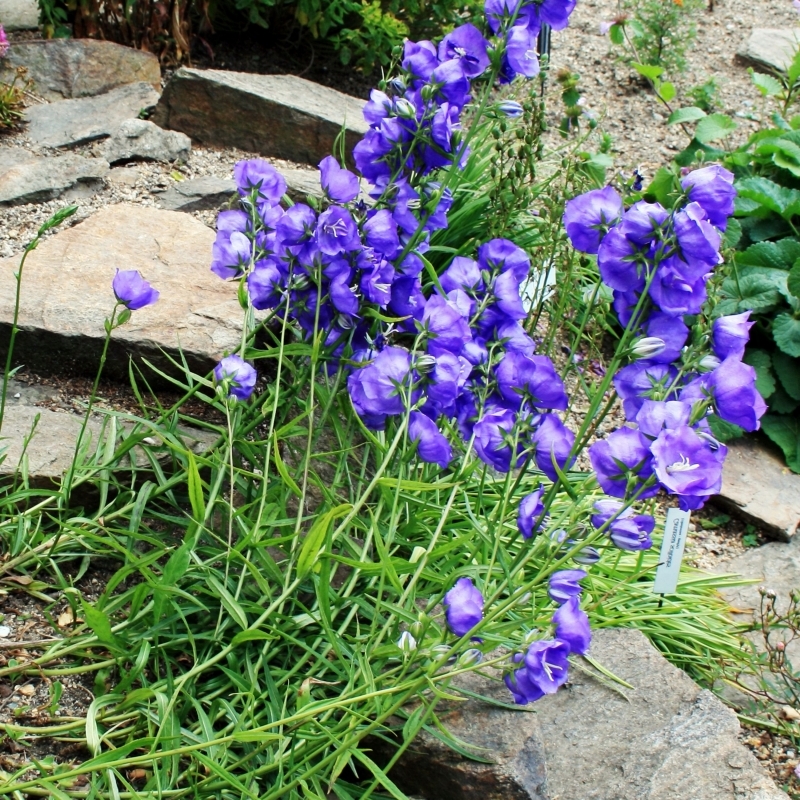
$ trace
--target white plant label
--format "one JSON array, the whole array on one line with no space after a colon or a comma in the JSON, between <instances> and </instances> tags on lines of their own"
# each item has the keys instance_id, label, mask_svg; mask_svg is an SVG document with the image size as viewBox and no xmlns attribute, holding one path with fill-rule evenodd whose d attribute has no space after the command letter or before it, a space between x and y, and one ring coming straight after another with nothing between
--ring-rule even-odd
<instances>
[{"instance_id":1,"label":"white plant label","mask_svg":"<svg viewBox=\"0 0 800 800\"><path fill-rule=\"evenodd\" d=\"M687 537L690 517L690 512L671 507L667 512L665 530L654 586L654 592L660 594L673 594L677 587L680 569Z\"/></svg>"}]
</instances>

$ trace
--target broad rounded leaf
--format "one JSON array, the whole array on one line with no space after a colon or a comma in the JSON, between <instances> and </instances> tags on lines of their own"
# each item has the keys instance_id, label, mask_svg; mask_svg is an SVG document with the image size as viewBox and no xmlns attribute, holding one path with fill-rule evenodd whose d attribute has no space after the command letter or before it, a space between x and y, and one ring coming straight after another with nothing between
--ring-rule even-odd
<instances>
[{"instance_id":1,"label":"broad rounded leaf","mask_svg":"<svg viewBox=\"0 0 800 800\"><path fill-rule=\"evenodd\" d=\"M787 280L787 287L789 292L795 297L800 298L800 259L798 259L790 271Z\"/></svg>"},{"instance_id":2,"label":"broad rounded leaf","mask_svg":"<svg viewBox=\"0 0 800 800\"><path fill-rule=\"evenodd\" d=\"M707 116L705 112L698 107L690 106L678 109L671 113L667 121L668 125L690 122L698 120Z\"/></svg>"},{"instance_id":3,"label":"broad rounded leaf","mask_svg":"<svg viewBox=\"0 0 800 800\"><path fill-rule=\"evenodd\" d=\"M785 353L791 356L800 357L800 320L795 319L790 313L781 313L774 320L772 330L775 341L780 349Z\"/></svg>"},{"instance_id":4,"label":"broad rounded leaf","mask_svg":"<svg viewBox=\"0 0 800 800\"><path fill-rule=\"evenodd\" d=\"M778 377L783 388L790 397L794 400L800 401L800 360L792 357L778 350L772 354L772 361L774 371Z\"/></svg>"},{"instance_id":5,"label":"broad rounded leaf","mask_svg":"<svg viewBox=\"0 0 800 800\"><path fill-rule=\"evenodd\" d=\"M776 388L776 384L775 379L772 373L772 360L769 353L763 350L755 349L747 351L743 360L755 369L756 373L756 389L765 399L772 395Z\"/></svg>"},{"instance_id":6,"label":"broad rounded leaf","mask_svg":"<svg viewBox=\"0 0 800 800\"><path fill-rule=\"evenodd\" d=\"M695 138L700 142L705 144L719 140L727 136L739 126L727 115L717 113L705 117L699 121L695 131Z\"/></svg>"},{"instance_id":7,"label":"broad rounded leaf","mask_svg":"<svg viewBox=\"0 0 800 800\"><path fill-rule=\"evenodd\" d=\"M736 311L726 313L737 313L745 310L762 311L772 308L781 302L781 294L772 280L762 275L749 275L744 277L740 277L738 281L733 278L729 278L724 281L722 289L726 297L737 300Z\"/></svg>"},{"instance_id":8,"label":"broad rounded leaf","mask_svg":"<svg viewBox=\"0 0 800 800\"><path fill-rule=\"evenodd\" d=\"M769 438L782 449L788 466L795 472L800 472L800 419L795 415L785 415L768 413L761 420L762 428Z\"/></svg>"}]
</instances>

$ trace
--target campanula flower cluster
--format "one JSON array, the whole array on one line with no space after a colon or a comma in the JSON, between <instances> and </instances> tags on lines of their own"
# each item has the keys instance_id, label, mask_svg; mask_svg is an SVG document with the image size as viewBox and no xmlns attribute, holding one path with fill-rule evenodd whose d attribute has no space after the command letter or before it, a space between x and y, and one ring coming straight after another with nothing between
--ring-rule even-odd
<instances>
[{"instance_id":1,"label":"campanula flower cluster","mask_svg":"<svg viewBox=\"0 0 800 800\"><path fill-rule=\"evenodd\" d=\"M721 262L720 243L729 216L733 213L735 193L732 174L716 164L687 173L681 178L682 197L673 210L641 199L626 210L620 197L612 187L591 191L568 202L564 216L565 228L574 248L596 256L601 278L613 291L613 305L621 323L640 337L631 350L635 360L615 374L614 384L629 424L590 447L590 459L602 489L613 498L651 497L662 488L679 499L681 509L696 509L719 490L726 448L713 437L707 419L713 414L750 432L757 429L766 406L755 387L755 370L742 362L750 325L747 313L717 319L709 326L702 314L713 269ZM606 526L615 543L628 549L649 548L652 519L634 515L621 503L609 500L597 504L594 526ZM690 342L690 323L696 330Z\"/></svg>"}]
</instances>

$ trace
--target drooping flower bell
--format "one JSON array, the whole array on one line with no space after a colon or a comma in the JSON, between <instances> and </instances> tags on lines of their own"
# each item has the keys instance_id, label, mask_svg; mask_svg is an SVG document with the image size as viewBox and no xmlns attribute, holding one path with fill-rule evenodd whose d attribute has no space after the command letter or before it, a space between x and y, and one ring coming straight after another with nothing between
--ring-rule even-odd
<instances>
[{"instance_id":1,"label":"drooping flower bell","mask_svg":"<svg viewBox=\"0 0 800 800\"><path fill-rule=\"evenodd\" d=\"M112 289L118 301L131 311L140 309L157 301L160 294L150 283L145 280L137 270L117 270L112 283Z\"/></svg>"},{"instance_id":2,"label":"drooping flower bell","mask_svg":"<svg viewBox=\"0 0 800 800\"><path fill-rule=\"evenodd\" d=\"M482 594L474 585L470 578L463 577L458 579L453 587L444 595L443 602L445 607L447 624L452 633L460 637L465 635L478 625L483 618L484 602Z\"/></svg>"},{"instance_id":3,"label":"drooping flower bell","mask_svg":"<svg viewBox=\"0 0 800 800\"><path fill-rule=\"evenodd\" d=\"M241 401L247 400L252 394L255 387L257 376L256 370L238 355L234 354L223 358L214 369L214 377L218 384L227 389L228 397Z\"/></svg>"}]
</instances>

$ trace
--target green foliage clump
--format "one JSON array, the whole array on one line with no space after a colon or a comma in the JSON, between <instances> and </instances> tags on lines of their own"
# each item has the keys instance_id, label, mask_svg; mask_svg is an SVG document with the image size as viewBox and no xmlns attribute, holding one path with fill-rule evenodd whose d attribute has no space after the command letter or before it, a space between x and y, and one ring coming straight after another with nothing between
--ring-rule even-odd
<instances>
[{"instance_id":1,"label":"green foliage clump","mask_svg":"<svg viewBox=\"0 0 800 800\"><path fill-rule=\"evenodd\" d=\"M663 67L666 72L673 73L681 71L685 66L685 55L696 35L695 19L698 13L705 5L705 0L622 0L621 4L627 36L634 49L639 63Z\"/></svg>"},{"instance_id":2,"label":"green foliage clump","mask_svg":"<svg viewBox=\"0 0 800 800\"><path fill-rule=\"evenodd\" d=\"M152 0L129 0L124 3L84 0L78 4L65 0L39 0L40 17L46 37L68 36L67 22L71 20L75 37L100 37L155 52L165 62L180 62L189 57L194 30L213 31L221 21L224 27L246 28L251 25L266 29L276 42L288 31L298 27L311 38L327 41L337 51L343 64L351 64L366 71L390 63L393 49L406 39L433 38L474 17L480 17L482 3L472 0L319 0L170 0L166 4Z\"/></svg>"},{"instance_id":3,"label":"green foliage clump","mask_svg":"<svg viewBox=\"0 0 800 800\"><path fill-rule=\"evenodd\" d=\"M11 84L0 82L0 130L14 128L22 119L24 92L29 88L29 82L25 77L25 70L20 67L16 72Z\"/></svg>"},{"instance_id":4,"label":"green foliage clump","mask_svg":"<svg viewBox=\"0 0 800 800\"><path fill-rule=\"evenodd\" d=\"M784 73L766 74L750 72L757 91L780 108L769 117L771 121L739 147L723 149L725 142L738 125L725 113L708 114L699 105L680 108L669 117L669 124L682 124L692 138L690 144L675 158L678 166L688 166L699 160L720 162L734 173L737 192L735 215L726 233L727 246L734 248L726 275L717 288L716 317L749 311L754 323L744 360L757 370L757 387L770 408L760 423L765 434L783 450L788 467L800 473L800 116L788 116L800 93L800 50ZM724 440L743 434L737 427L715 422L716 433ZM665 184L671 179L665 170L661 171Z\"/></svg>"}]
</instances>

